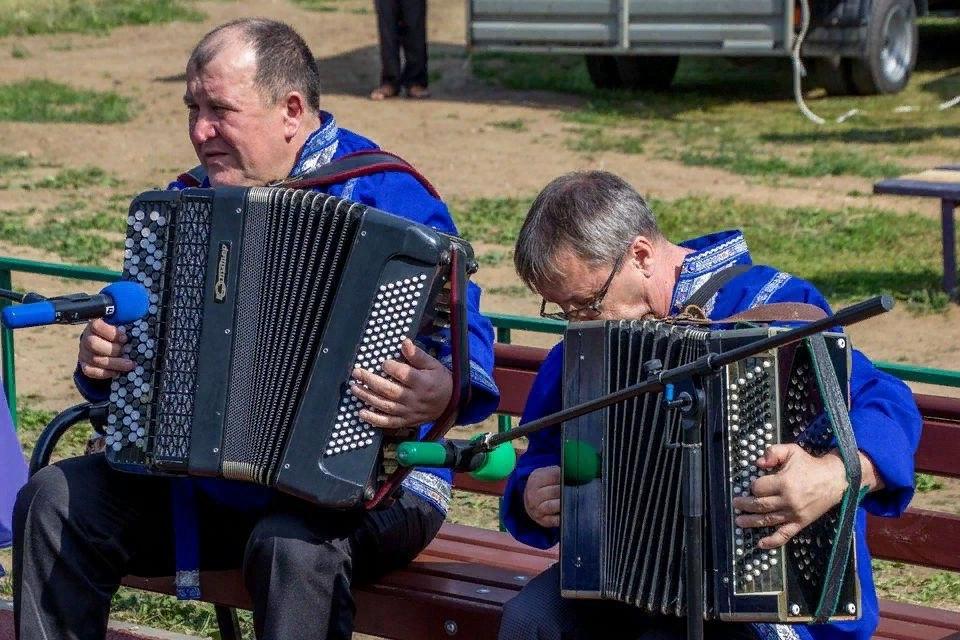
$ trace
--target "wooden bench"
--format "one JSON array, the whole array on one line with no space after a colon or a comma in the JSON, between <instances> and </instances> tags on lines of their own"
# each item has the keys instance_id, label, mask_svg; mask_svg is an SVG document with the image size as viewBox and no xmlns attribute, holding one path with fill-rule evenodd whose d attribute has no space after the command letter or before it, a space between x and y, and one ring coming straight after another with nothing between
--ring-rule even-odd
<instances>
[{"instance_id":1,"label":"wooden bench","mask_svg":"<svg viewBox=\"0 0 960 640\"><path fill-rule=\"evenodd\" d=\"M374 584L355 588L357 609L356 628L359 632L396 639L424 640L446 638L488 640L496 637L503 604L516 594L525 583L556 560L556 550L537 550L516 542L507 533L448 523L424 552L406 569L390 573ZM869 543L875 557L960 572L960 517L946 513L912 508L901 519L869 518ZM916 395L924 420L924 431L917 457L917 471L948 477L960 477L960 400L926 395ZM960 640L960 613L884 600L881 604L881 622L875 637L892 640ZM512 345L497 345L495 378L503 393L499 411L516 416L521 412L535 373L546 350ZM239 571L203 572L200 580L205 600L216 604L223 640L236 639L236 609L252 608ZM155 592L173 594L173 578L127 577L123 584ZM460 474L455 480L456 489L495 495L502 494L503 484L482 484Z\"/></svg>"}]
</instances>

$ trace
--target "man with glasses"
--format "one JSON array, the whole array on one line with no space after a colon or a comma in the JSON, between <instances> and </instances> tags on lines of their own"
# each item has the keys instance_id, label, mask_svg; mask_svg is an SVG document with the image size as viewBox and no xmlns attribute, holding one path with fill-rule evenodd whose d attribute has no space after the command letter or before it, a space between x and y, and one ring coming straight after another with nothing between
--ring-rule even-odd
<instances>
[{"instance_id":1,"label":"man with glasses","mask_svg":"<svg viewBox=\"0 0 960 640\"><path fill-rule=\"evenodd\" d=\"M536 198L520 231L515 250L515 265L522 281L543 297L540 315L569 321L661 318L679 313L698 290L704 314L718 320L758 305L779 302L806 302L830 311L825 298L809 283L769 266L753 266L744 237L739 231L720 232L675 244L665 238L643 198L623 180L607 172L577 172L555 179ZM905 509L913 493L913 459L922 423L910 391L901 381L878 371L862 353L855 351L851 361L850 416L860 451L863 485L869 492L857 512L857 559L862 598L860 621L819 625L792 625L709 623L706 638L814 638L870 638L879 617L865 534L865 513L895 517ZM840 501L847 484L843 465L836 451L817 459L793 444L770 446L756 464L771 472L753 483L751 496L735 498L738 527L776 527L760 544L765 550L779 547ZM631 640L684 638L683 619L644 616L636 609L608 601L562 600L559 590L559 567L555 565L533 580L505 607L500 633L501 640L544 640L566 638L621 637L615 629L623 629ZM556 426L531 434L527 448L507 484L501 513L507 528L519 541L546 549L559 542L561 482L561 430ZM562 342L549 352L529 395L522 422L527 422L562 409L563 346Z\"/></svg>"}]
</instances>

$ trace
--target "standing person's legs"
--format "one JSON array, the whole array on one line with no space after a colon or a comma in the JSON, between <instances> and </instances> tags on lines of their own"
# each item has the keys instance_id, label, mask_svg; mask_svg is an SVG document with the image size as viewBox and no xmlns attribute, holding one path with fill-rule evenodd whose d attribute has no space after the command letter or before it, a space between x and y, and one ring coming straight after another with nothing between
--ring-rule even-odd
<instances>
[{"instance_id":1,"label":"standing person's legs","mask_svg":"<svg viewBox=\"0 0 960 640\"><path fill-rule=\"evenodd\" d=\"M355 605L350 591L352 583L372 579L381 573L407 564L431 541L442 523L442 515L422 499L409 493L405 493L389 507L371 512L329 512L292 499L280 500L274 513L260 520L251 534L244 561L245 582L254 602L254 626L259 640L349 640L352 634Z\"/></svg>"},{"instance_id":2,"label":"standing person's legs","mask_svg":"<svg viewBox=\"0 0 960 640\"><path fill-rule=\"evenodd\" d=\"M400 0L401 10L401 18L404 26L400 33L401 42L405 60L400 82L402 86L408 89L408 94L412 97L426 97L425 92L429 82L428 75L428 53L426 27L427 17L427 7L426 0Z\"/></svg>"},{"instance_id":3,"label":"standing person's legs","mask_svg":"<svg viewBox=\"0 0 960 640\"><path fill-rule=\"evenodd\" d=\"M377 16L380 58L381 62L380 86L371 93L370 98L375 99L382 99L394 96L399 92L401 79L400 38L399 32L400 12L400 0L376 0L375 5Z\"/></svg>"}]
</instances>

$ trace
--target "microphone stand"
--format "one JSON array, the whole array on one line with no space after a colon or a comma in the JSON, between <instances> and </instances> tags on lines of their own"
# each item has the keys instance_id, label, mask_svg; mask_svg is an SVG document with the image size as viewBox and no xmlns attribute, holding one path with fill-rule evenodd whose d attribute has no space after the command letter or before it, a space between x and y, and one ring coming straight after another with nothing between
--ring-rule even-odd
<instances>
[{"instance_id":1,"label":"microphone stand","mask_svg":"<svg viewBox=\"0 0 960 640\"><path fill-rule=\"evenodd\" d=\"M718 372L725 366L765 351L781 347L834 327L851 325L892 309L895 301L885 294L845 308L832 315L722 353L710 352L691 362L672 369L664 369L659 361L655 360L645 364L649 372L644 381L530 422L503 433L489 434L476 440L471 454L487 452L500 444L643 394L664 391L665 406L680 411L682 432L681 442L677 446L682 447L681 467L683 471L683 515L686 540L685 560L687 640L702 640L704 616L702 550L703 507L702 414L705 401L703 379Z\"/></svg>"}]
</instances>

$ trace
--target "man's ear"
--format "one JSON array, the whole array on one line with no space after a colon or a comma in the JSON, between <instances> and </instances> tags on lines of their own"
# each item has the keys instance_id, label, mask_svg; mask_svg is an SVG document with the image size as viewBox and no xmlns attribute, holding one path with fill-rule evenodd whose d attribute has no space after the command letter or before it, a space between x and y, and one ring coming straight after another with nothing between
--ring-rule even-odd
<instances>
[{"instance_id":1,"label":"man's ear","mask_svg":"<svg viewBox=\"0 0 960 640\"><path fill-rule=\"evenodd\" d=\"M305 99L299 92L291 91L282 100L282 118L285 138L289 141L297 135L304 123L304 120L307 113L307 107Z\"/></svg>"},{"instance_id":2,"label":"man's ear","mask_svg":"<svg viewBox=\"0 0 960 640\"><path fill-rule=\"evenodd\" d=\"M654 261L656 253L656 245L649 239L642 235L638 235L633 240L630 246L631 258L631 264L636 268L642 271L644 276L649 277L654 273Z\"/></svg>"}]
</instances>

